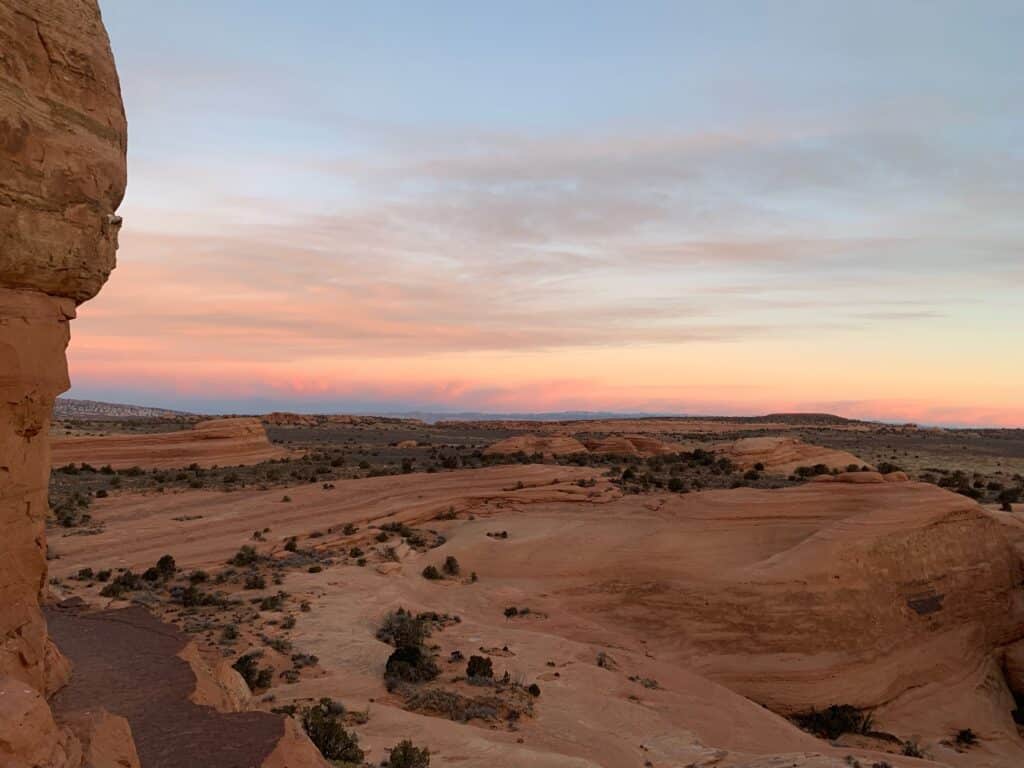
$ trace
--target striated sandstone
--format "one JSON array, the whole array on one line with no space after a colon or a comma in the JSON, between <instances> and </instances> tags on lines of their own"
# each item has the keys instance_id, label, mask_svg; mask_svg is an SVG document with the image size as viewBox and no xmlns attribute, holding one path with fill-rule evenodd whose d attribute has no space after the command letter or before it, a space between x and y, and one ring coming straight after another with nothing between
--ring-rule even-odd
<instances>
[{"instance_id":1,"label":"striated sandstone","mask_svg":"<svg viewBox=\"0 0 1024 768\"><path fill-rule=\"evenodd\" d=\"M850 465L864 466L865 462L851 453L809 444L795 438L783 437L751 437L713 445L712 450L717 454L728 458L741 469L749 469L758 464L764 465L765 471L784 474L793 473L799 466L813 466L821 463L830 469L846 470Z\"/></svg>"},{"instance_id":2,"label":"striated sandstone","mask_svg":"<svg viewBox=\"0 0 1024 768\"><path fill-rule=\"evenodd\" d=\"M484 455L507 455L521 453L528 455L540 454L545 455L568 455L587 452L587 448L580 442L573 437L554 435L535 435L529 434L510 437L497 442L487 447L484 451Z\"/></svg>"},{"instance_id":3,"label":"striated sandstone","mask_svg":"<svg viewBox=\"0 0 1024 768\"><path fill-rule=\"evenodd\" d=\"M147 434L116 434L97 437L79 437L57 438L52 441L51 463L55 468L71 463L87 462L96 466L109 465L116 469L138 466L145 468L177 468L195 463L201 466L252 464L288 456L289 452L270 444L260 419L245 417L206 420L198 423L192 428L173 432Z\"/></svg>"}]
</instances>

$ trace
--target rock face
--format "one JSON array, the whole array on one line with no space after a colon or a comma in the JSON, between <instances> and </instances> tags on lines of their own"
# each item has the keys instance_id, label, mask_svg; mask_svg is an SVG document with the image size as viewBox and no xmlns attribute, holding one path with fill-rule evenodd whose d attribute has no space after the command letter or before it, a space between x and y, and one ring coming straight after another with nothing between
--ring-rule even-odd
<instances>
[{"instance_id":1,"label":"rock face","mask_svg":"<svg viewBox=\"0 0 1024 768\"><path fill-rule=\"evenodd\" d=\"M79 303L96 295L114 266L120 220L114 215L126 188L126 121L110 46L95 0L0 0L0 178L0 282L3 286L70 298Z\"/></svg>"},{"instance_id":2,"label":"rock face","mask_svg":"<svg viewBox=\"0 0 1024 768\"><path fill-rule=\"evenodd\" d=\"M99 466L108 464L117 469L139 466L146 468L176 468L196 463L202 466L250 464L287 456L288 452L271 444L259 419L242 417L207 420L196 424L193 428L168 433L111 435L99 437L71 437L52 440L51 461L54 467L84 462Z\"/></svg>"},{"instance_id":3,"label":"rock face","mask_svg":"<svg viewBox=\"0 0 1024 768\"><path fill-rule=\"evenodd\" d=\"M573 437L556 435L520 435L507 438L489 446L483 451L484 455L500 455L522 453L529 455L539 454L546 455L570 455L580 453L587 453L587 448Z\"/></svg>"},{"instance_id":4,"label":"rock face","mask_svg":"<svg viewBox=\"0 0 1024 768\"><path fill-rule=\"evenodd\" d=\"M23 704L17 717L5 719L5 729L13 730L0 739L0 764L70 765L81 759L81 745L68 729L55 725L43 696L63 684L68 668L48 642L38 598L46 580L44 528L49 467L47 431L54 398L68 387L65 350L76 305L96 294L113 268L120 220L114 215L126 187L126 123L110 45L95 0L0 0L0 531L0 694L5 702Z\"/></svg>"},{"instance_id":5,"label":"rock face","mask_svg":"<svg viewBox=\"0 0 1024 768\"><path fill-rule=\"evenodd\" d=\"M602 438L586 441L586 446L591 453L608 455L648 457L678 452L682 450L680 446L665 442L658 439L643 435L609 435Z\"/></svg>"},{"instance_id":6,"label":"rock face","mask_svg":"<svg viewBox=\"0 0 1024 768\"><path fill-rule=\"evenodd\" d=\"M716 454L730 458L740 469L749 469L760 463L766 471L785 474L795 471L797 467L821 464L831 469L846 470L850 465L865 466L865 462L851 453L810 444L794 438L784 437L751 437L714 445L713 449Z\"/></svg>"}]
</instances>

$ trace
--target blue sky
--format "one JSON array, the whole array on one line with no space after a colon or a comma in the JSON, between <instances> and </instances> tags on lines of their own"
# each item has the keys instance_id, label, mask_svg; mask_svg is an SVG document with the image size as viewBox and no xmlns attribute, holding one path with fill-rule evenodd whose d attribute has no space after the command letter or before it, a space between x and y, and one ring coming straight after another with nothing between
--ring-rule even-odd
<instances>
[{"instance_id":1,"label":"blue sky","mask_svg":"<svg viewBox=\"0 0 1024 768\"><path fill-rule=\"evenodd\" d=\"M836 407L856 415L988 423L1018 423L1024 364L1006 352L1019 344L1024 280L1024 56L1020 51L1024 6L1018 3L482 3L174 2L102 0L129 116L129 184L119 268L101 296L82 308L71 351L76 394L220 410L237 403L270 401L297 409L377 407L507 411L576 408L742 412L789 407ZM963 370L963 349L970 350L972 377Z\"/></svg>"}]
</instances>

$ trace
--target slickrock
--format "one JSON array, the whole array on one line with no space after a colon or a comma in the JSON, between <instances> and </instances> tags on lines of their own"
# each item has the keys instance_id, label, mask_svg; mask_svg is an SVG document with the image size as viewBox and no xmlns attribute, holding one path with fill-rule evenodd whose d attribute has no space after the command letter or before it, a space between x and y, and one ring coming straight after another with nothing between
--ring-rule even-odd
<instances>
[{"instance_id":1,"label":"slickrock","mask_svg":"<svg viewBox=\"0 0 1024 768\"><path fill-rule=\"evenodd\" d=\"M51 462L55 468L71 463L87 462L96 466L109 465L117 470L137 466L145 468L176 468L195 463L201 466L251 464L289 456L289 452L270 443L260 419L242 417L210 420L197 423L192 429L150 434L118 434L95 437L79 437L57 438L52 441Z\"/></svg>"},{"instance_id":2,"label":"slickrock","mask_svg":"<svg viewBox=\"0 0 1024 768\"><path fill-rule=\"evenodd\" d=\"M642 435L611 435L601 438L584 441L590 453L609 455L648 457L678 452L684 449L679 446L654 438Z\"/></svg>"},{"instance_id":3,"label":"slickrock","mask_svg":"<svg viewBox=\"0 0 1024 768\"><path fill-rule=\"evenodd\" d=\"M505 455L521 453L528 455L540 454L545 455L568 455L587 452L587 448L580 442L573 437L557 435L535 435L531 434L510 437L497 442L487 447L484 451L484 455Z\"/></svg>"},{"instance_id":4,"label":"slickrock","mask_svg":"<svg viewBox=\"0 0 1024 768\"><path fill-rule=\"evenodd\" d=\"M794 438L784 437L753 437L739 439L734 441L714 444L711 449L717 454L729 458L741 469L750 469L761 463L766 471L784 474L791 473L801 466L825 465L829 469L845 470L851 465L864 466L865 462L851 453L809 444Z\"/></svg>"}]
</instances>

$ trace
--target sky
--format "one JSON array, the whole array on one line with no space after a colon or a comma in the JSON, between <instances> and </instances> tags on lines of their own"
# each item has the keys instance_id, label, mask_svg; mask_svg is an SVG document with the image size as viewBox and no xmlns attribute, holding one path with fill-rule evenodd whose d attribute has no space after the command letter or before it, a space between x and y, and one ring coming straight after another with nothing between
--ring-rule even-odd
<instances>
[{"instance_id":1,"label":"sky","mask_svg":"<svg viewBox=\"0 0 1024 768\"><path fill-rule=\"evenodd\" d=\"M603 411L745 415L798 409L933 424L1024 426L1024 51L1024 4L1017 2L593 2L379 2L223 0L100 0L120 74L129 127L129 182L117 269L100 295L80 308L69 352L74 396L212 412Z\"/></svg>"}]
</instances>

